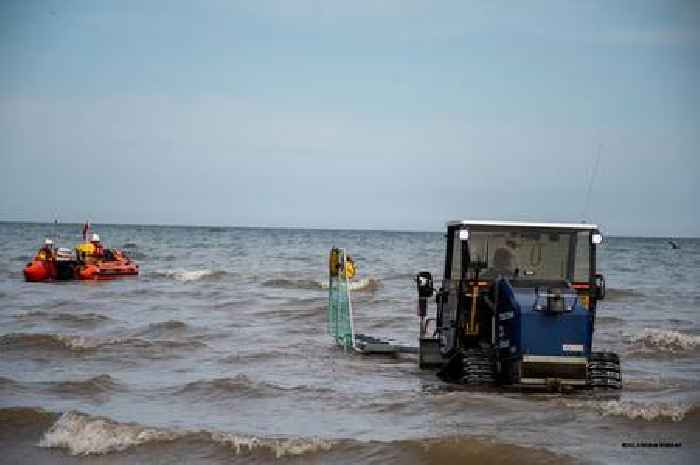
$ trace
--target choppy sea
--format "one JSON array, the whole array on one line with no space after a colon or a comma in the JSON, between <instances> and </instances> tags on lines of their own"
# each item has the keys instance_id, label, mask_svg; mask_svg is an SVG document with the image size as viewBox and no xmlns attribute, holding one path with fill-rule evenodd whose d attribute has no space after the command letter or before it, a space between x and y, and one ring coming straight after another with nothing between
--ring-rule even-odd
<instances>
[{"instance_id":1,"label":"choppy sea","mask_svg":"<svg viewBox=\"0 0 700 465\"><path fill-rule=\"evenodd\" d=\"M673 251L665 239L608 238L599 251L599 268L607 277L608 295L599 308L593 348L615 350L621 355L625 388L619 395L550 395L458 389L417 368L415 358L368 357L342 351L326 336L326 264L328 250L334 245L346 248L360 268L351 293L359 332L393 338L407 345L416 345L415 291L412 277L421 269L441 277L445 245L443 233L111 225L94 225L107 246L125 249L142 266L139 278L115 281L42 284L24 283L21 270L47 235L55 238L59 245L71 247L79 240L80 226L0 223L0 463L55 464L267 463L474 464L597 463L627 464L696 463L700 453L700 239L676 239L681 248Z\"/></svg>"}]
</instances>

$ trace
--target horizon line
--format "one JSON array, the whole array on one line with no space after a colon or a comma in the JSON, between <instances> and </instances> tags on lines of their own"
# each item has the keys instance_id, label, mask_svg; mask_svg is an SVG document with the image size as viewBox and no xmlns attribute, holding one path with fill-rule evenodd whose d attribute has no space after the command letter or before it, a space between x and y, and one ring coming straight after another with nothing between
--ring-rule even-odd
<instances>
[{"instance_id":1,"label":"horizon line","mask_svg":"<svg viewBox=\"0 0 700 465\"><path fill-rule=\"evenodd\" d=\"M119 226L131 226L189 228L218 228L241 229L297 230L326 231L383 232L406 233L444 233L443 230L396 229L376 228L336 227L300 226L261 226L239 225L222 225L208 224L144 223L90 222L91 225ZM700 239L700 236L684 236L676 235L654 236L644 236L609 234L602 234L606 237L635 239L633 238L650 239ZM81 225L85 223L81 222L76 222L70 221L57 223L33 220L0 220L0 224L27 224L46 225L50 226L57 225Z\"/></svg>"}]
</instances>

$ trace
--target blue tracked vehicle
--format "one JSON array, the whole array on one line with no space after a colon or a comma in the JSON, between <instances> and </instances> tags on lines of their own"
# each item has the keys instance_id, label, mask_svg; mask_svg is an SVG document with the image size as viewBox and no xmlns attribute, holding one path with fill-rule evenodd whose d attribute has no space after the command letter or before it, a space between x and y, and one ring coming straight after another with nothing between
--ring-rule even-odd
<instances>
[{"instance_id":1,"label":"blue tracked vehicle","mask_svg":"<svg viewBox=\"0 0 700 465\"><path fill-rule=\"evenodd\" d=\"M596 270L596 246L603 241L597 225L587 224L507 222L501 221L454 221L447 224L447 243L442 287L435 290L430 272L419 272L416 278L418 293L418 315L420 320L419 363L421 368L436 369L442 379L465 384L487 384L557 390L584 388L620 389L622 385L619 356L609 352L593 352L592 347L597 302L605 296L605 280ZM434 296L436 304L434 316L428 314L428 300Z\"/></svg>"}]
</instances>

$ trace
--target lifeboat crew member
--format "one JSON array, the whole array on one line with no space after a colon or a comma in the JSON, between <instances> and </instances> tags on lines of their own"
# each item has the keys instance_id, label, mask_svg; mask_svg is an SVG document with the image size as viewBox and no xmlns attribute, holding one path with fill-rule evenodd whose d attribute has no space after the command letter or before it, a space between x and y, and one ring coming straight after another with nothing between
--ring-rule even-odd
<instances>
[{"instance_id":1,"label":"lifeboat crew member","mask_svg":"<svg viewBox=\"0 0 700 465\"><path fill-rule=\"evenodd\" d=\"M104 248L102 244L101 243L99 235L95 233L93 233L90 241L94 248L93 247L92 255L95 257L103 257L104 255Z\"/></svg>"},{"instance_id":2,"label":"lifeboat crew member","mask_svg":"<svg viewBox=\"0 0 700 465\"><path fill-rule=\"evenodd\" d=\"M54 256L53 246L54 244L52 240L47 238L44 242L43 246L39 250L34 260L44 261L53 260Z\"/></svg>"}]
</instances>

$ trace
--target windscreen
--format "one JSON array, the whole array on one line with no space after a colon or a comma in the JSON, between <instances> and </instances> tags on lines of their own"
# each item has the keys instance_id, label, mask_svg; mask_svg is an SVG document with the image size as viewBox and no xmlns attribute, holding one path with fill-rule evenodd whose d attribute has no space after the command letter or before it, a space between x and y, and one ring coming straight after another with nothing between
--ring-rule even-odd
<instances>
[{"instance_id":1,"label":"windscreen","mask_svg":"<svg viewBox=\"0 0 700 465\"><path fill-rule=\"evenodd\" d=\"M470 230L469 243L470 268L480 267L480 276L486 279L493 279L500 275L509 278L545 280L570 280L574 265L576 248L572 247L576 232L527 231L519 230L495 231L478 231Z\"/></svg>"}]
</instances>

